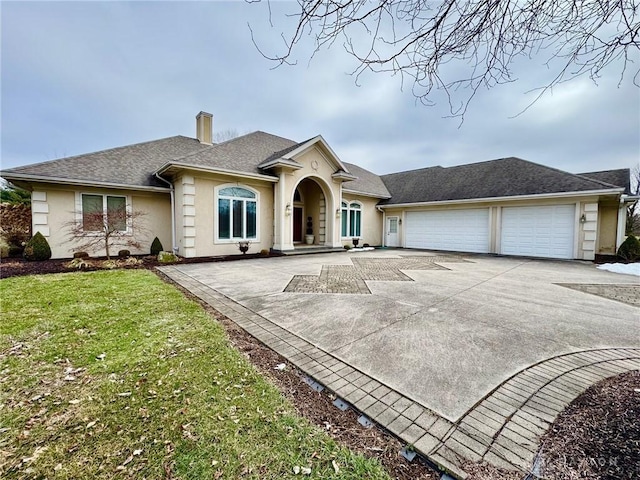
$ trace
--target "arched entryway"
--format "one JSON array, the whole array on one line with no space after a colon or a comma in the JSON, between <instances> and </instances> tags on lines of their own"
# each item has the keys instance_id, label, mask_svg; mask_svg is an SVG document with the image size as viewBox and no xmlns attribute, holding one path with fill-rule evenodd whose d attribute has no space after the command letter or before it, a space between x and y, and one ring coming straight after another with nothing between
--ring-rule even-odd
<instances>
[{"instance_id":1,"label":"arched entryway","mask_svg":"<svg viewBox=\"0 0 640 480\"><path fill-rule=\"evenodd\" d=\"M293 245L317 245L324 246L330 244L330 239L327 222L328 202L325 192L320 183L311 177L306 177L298 183L293 193L291 203L293 205L291 234Z\"/></svg>"}]
</instances>

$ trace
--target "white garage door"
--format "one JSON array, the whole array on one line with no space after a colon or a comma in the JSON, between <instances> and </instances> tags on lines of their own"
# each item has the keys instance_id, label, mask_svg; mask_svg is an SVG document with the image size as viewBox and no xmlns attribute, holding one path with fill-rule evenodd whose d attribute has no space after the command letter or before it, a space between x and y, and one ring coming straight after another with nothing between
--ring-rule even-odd
<instances>
[{"instance_id":1,"label":"white garage door","mask_svg":"<svg viewBox=\"0 0 640 480\"><path fill-rule=\"evenodd\" d=\"M501 254L567 259L573 258L575 211L575 205L557 205L555 206L516 207L506 207L502 209L501 244Z\"/></svg>"},{"instance_id":2,"label":"white garage door","mask_svg":"<svg viewBox=\"0 0 640 480\"><path fill-rule=\"evenodd\" d=\"M467 209L465 210L431 211L425 212L408 212L406 216L405 237L405 244L407 248L418 248L467 252L485 253L489 252L489 209Z\"/></svg>"}]
</instances>

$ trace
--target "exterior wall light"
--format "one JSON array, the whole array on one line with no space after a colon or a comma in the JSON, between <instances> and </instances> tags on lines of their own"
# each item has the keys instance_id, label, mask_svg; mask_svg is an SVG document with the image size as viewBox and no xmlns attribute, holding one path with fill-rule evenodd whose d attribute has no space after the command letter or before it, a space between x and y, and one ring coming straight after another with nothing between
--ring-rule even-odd
<instances>
[{"instance_id":1,"label":"exterior wall light","mask_svg":"<svg viewBox=\"0 0 640 480\"><path fill-rule=\"evenodd\" d=\"M287 204L285 208L285 214L286 216L290 216L292 212L291 204Z\"/></svg>"},{"instance_id":2,"label":"exterior wall light","mask_svg":"<svg viewBox=\"0 0 640 480\"><path fill-rule=\"evenodd\" d=\"M401 225L402 225L402 221L401 217L398 221L398 224Z\"/></svg>"},{"instance_id":3,"label":"exterior wall light","mask_svg":"<svg viewBox=\"0 0 640 480\"><path fill-rule=\"evenodd\" d=\"M587 219L586 221L586 215L583 213L580 218L580 223L582 224L586 223Z\"/></svg>"},{"instance_id":4,"label":"exterior wall light","mask_svg":"<svg viewBox=\"0 0 640 480\"><path fill-rule=\"evenodd\" d=\"M339 209L340 208L336 209L336 218L340 218L341 214L341 210Z\"/></svg>"}]
</instances>

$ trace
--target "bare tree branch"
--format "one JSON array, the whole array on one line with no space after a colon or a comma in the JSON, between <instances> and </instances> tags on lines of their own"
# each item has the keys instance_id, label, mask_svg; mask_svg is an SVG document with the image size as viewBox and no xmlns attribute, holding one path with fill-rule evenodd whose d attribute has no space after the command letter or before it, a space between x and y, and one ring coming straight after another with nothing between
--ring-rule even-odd
<instances>
[{"instance_id":1,"label":"bare tree branch","mask_svg":"<svg viewBox=\"0 0 640 480\"><path fill-rule=\"evenodd\" d=\"M106 211L77 212L75 219L65 223L64 226L67 231L69 240L76 244L77 251L93 252L104 251L107 259L111 258L114 247L125 247L140 248L140 244L137 238L145 233L146 229L141 221L147 212L131 211L127 208L113 208Z\"/></svg>"},{"instance_id":2,"label":"bare tree branch","mask_svg":"<svg viewBox=\"0 0 640 480\"><path fill-rule=\"evenodd\" d=\"M415 98L427 105L432 104L433 90L443 91L448 99L452 116L463 116L470 102L481 87L487 89L518 80L511 68L518 59L544 55L552 72L552 80L542 86L533 103L556 85L584 75L597 82L602 72L615 64L621 68L621 81L630 66L635 70L631 80L637 86L640 70L634 62L640 57L640 2L635 0L442 0L297 0L299 10L296 23L291 32L281 34L285 50L269 55L252 40L262 55L280 65L295 65L294 52L306 35L313 39L314 49L311 58L321 49L328 48L341 39L344 50L356 59L357 66L352 73L357 81L364 72L387 72L411 79ZM443 73L444 67L453 62L468 69L456 78ZM461 103L454 101L455 94L464 95Z\"/></svg>"}]
</instances>

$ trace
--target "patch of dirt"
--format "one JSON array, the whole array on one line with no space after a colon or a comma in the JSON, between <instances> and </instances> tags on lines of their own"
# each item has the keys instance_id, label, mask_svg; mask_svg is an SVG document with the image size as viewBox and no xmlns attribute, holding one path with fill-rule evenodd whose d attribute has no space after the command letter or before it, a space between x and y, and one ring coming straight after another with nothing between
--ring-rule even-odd
<instances>
[{"instance_id":1,"label":"patch of dirt","mask_svg":"<svg viewBox=\"0 0 640 480\"><path fill-rule=\"evenodd\" d=\"M628 480L640 478L640 371L631 371L599 382L588 389L565 408L542 438L542 453L544 478L555 480L589 479L594 480Z\"/></svg>"},{"instance_id":2,"label":"patch of dirt","mask_svg":"<svg viewBox=\"0 0 640 480\"><path fill-rule=\"evenodd\" d=\"M232 344L249 359L263 375L271 380L294 406L299 414L321 428L342 445L369 458L376 458L394 479L403 480L436 480L441 476L417 457L410 463L398 453L404 445L399 440L377 428L365 428L357 422L358 415L352 410L342 412L332 404L335 397L325 391L319 393L311 389L303 380L303 375L294 365L250 335L229 319L160 272L156 271L160 278L176 287L189 298L197 302L213 317L223 325ZM280 364L286 364L285 370L277 370L273 367Z\"/></svg>"}]
</instances>

